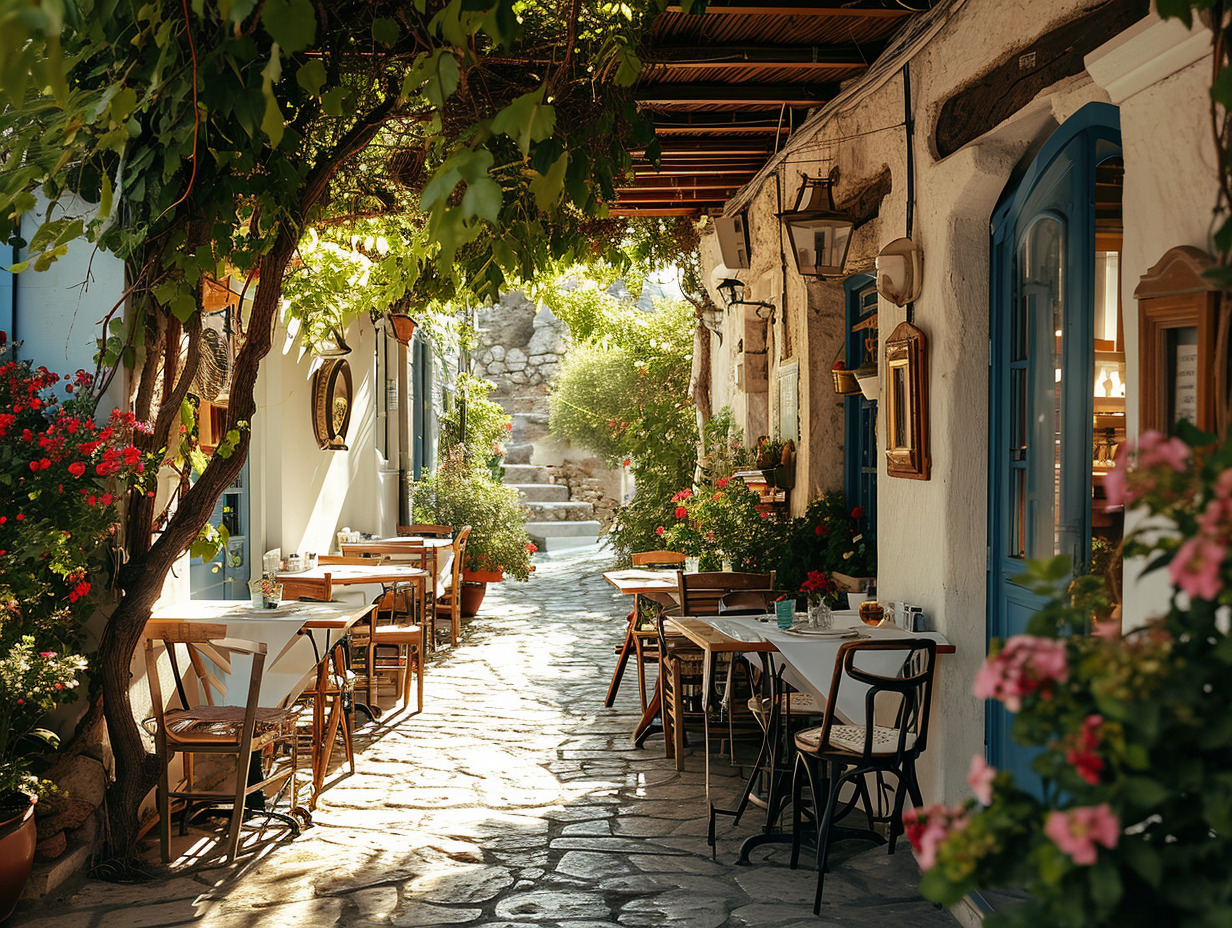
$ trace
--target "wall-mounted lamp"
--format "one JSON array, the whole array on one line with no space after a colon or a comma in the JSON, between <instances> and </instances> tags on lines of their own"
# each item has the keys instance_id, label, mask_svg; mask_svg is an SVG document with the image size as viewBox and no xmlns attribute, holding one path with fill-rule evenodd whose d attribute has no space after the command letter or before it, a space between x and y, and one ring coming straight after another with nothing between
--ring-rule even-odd
<instances>
[{"instance_id":1,"label":"wall-mounted lamp","mask_svg":"<svg viewBox=\"0 0 1232 928\"><path fill-rule=\"evenodd\" d=\"M779 219L787 228L798 271L803 276L830 278L842 276L854 224L849 215L836 209L832 198L832 181L830 177L812 178L805 176L794 209L779 214Z\"/></svg>"},{"instance_id":2,"label":"wall-mounted lamp","mask_svg":"<svg viewBox=\"0 0 1232 928\"><path fill-rule=\"evenodd\" d=\"M730 308L741 305L756 307L756 315L761 319L769 319L773 317L775 305L769 302L748 300L744 299L745 287L743 282L735 278L724 278L715 286L725 304ZM762 309L768 310L763 314Z\"/></svg>"},{"instance_id":3,"label":"wall-mounted lamp","mask_svg":"<svg viewBox=\"0 0 1232 928\"><path fill-rule=\"evenodd\" d=\"M898 306L903 306L918 299L922 286L922 251L910 238L899 238L883 247L876 259L876 287L881 296Z\"/></svg>"},{"instance_id":4,"label":"wall-mounted lamp","mask_svg":"<svg viewBox=\"0 0 1232 928\"><path fill-rule=\"evenodd\" d=\"M320 357L325 358L341 357L350 353L351 349L344 339L342 331L338 326L332 326L329 335L316 346L315 354Z\"/></svg>"}]
</instances>

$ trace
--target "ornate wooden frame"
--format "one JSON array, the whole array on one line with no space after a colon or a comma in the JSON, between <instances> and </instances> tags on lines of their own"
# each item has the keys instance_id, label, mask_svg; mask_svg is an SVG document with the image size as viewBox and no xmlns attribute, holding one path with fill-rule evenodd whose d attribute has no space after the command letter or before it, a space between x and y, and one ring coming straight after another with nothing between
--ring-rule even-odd
<instances>
[{"instance_id":1,"label":"ornate wooden frame","mask_svg":"<svg viewBox=\"0 0 1232 928\"><path fill-rule=\"evenodd\" d=\"M1204 431L1215 431L1215 339L1219 295L1202 273L1214 263L1208 254L1193 246L1179 246L1168 250L1153 267L1142 276L1134 294L1139 304L1139 325L1140 429L1171 433L1176 425L1172 420L1176 399L1174 392L1175 359L1169 356L1169 336L1182 329L1197 329L1197 420L1192 424Z\"/></svg>"},{"instance_id":2,"label":"ornate wooden frame","mask_svg":"<svg viewBox=\"0 0 1232 928\"><path fill-rule=\"evenodd\" d=\"M348 362L341 358L326 358L312 376L312 412L315 437L322 450L348 450L345 441L349 425L353 401L351 372Z\"/></svg>"},{"instance_id":3,"label":"ornate wooden frame","mask_svg":"<svg viewBox=\"0 0 1232 928\"><path fill-rule=\"evenodd\" d=\"M905 322L896 327L886 341L886 366L884 387L887 476L924 480L930 479L926 341L923 331Z\"/></svg>"}]
</instances>

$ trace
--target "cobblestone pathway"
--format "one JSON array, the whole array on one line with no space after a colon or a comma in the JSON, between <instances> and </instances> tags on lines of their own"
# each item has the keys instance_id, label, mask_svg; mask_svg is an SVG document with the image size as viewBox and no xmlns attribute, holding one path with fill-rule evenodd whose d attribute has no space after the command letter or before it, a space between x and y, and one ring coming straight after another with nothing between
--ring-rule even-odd
<instances>
[{"instance_id":1,"label":"cobblestone pathway","mask_svg":"<svg viewBox=\"0 0 1232 928\"><path fill-rule=\"evenodd\" d=\"M438 656L429 666L425 712L398 715L362 730L357 776L337 778L315 814L315 825L295 841L262 843L235 869L189 868L134 887L88 881L72 892L20 907L11 928L136 928L193 924L209 928L282 928L286 926L483 926L487 928L673 928L807 928L827 924L862 926L954 926L953 917L918 897L915 864L905 846L894 857L857 841L835 858L821 921L811 914L814 873L788 869L783 848L762 848L749 866L734 866L741 840L756 831L759 812L753 808L738 829L721 822L716 859L707 848L701 753L690 756L686 773L677 773L656 735L642 751L628 747L637 707L636 678L627 677L614 710L601 707L628 603L599 578L609 556L591 552L544 563L529 584L495 584L461 647ZM711 774L719 800L739 789L738 774L720 764Z\"/></svg>"}]
</instances>

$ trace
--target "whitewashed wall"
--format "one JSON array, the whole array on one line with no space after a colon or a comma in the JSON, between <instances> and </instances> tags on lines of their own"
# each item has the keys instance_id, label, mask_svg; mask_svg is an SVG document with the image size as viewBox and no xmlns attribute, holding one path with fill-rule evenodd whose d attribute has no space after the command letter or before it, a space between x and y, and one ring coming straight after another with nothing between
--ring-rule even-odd
<instances>
[{"instance_id":1,"label":"whitewashed wall","mask_svg":"<svg viewBox=\"0 0 1232 928\"><path fill-rule=\"evenodd\" d=\"M279 546L285 555L296 552L328 553L336 548L335 532L343 526L359 531L393 535L397 511L391 513L382 498L382 485L390 481L389 470L380 459L376 392L378 388L373 327L353 323L344 335L353 350L348 356L353 384L353 406L346 451L320 451L312 428L311 383L314 355L302 354L281 328L276 334L274 348L264 361L257 385L257 412L253 421L253 441L251 458L253 559L255 572L260 572L260 556L263 551Z\"/></svg>"},{"instance_id":2,"label":"whitewashed wall","mask_svg":"<svg viewBox=\"0 0 1232 928\"><path fill-rule=\"evenodd\" d=\"M984 707L970 695L970 682L986 651L986 577L988 448L989 221L999 197L1058 126L1089 101L1116 102L1122 107L1125 162L1123 289L1131 423L1136 420L1137 312L1131 295L1139 276L1171 246L1188 243L1208 249L1207 226L1215 192L1213 160L1205 111L1207 71L1200 42L1178 26L1140 25L1110 44L1116 54L1099 50L1091 56L1103 86L1085 72L1056 84L1001 125L948 157L938 160L929 141L940 104L1005 55L1091 7L1085 3L967 0L934 12L935 32L908 54L916 131L914 239L924 251L924 285L913 320L928 336L932 477L928 482L887 478L883 458L878 481L879 599L918 603L958 649L941 660L938 721L923 773L926 794L951 801L969 793L964 779L971 755L983 751ZM876 219L856 230L845 270L850 274L870 270L878 249L906 232L904 96L901 69L866 78L843 102L795 134L780 162L783 207L791 208L803 173L816 176L840 169L835 201L845 201L887 166L893 183ZM842 423L828 373L844 329L841 282L802 282L789 258L770 341L770 422L777 421L776 365L790 356L801 358L800 410L802 438L793 511L798 513L819 491L842 488ZM780 279L778 193L772 176L748 200L752 267L738 276L762 289L767 276ZM731 376L736 339L728 336L714 358L716 404L741 405ZM1126 615L1139 620L1160 602L1161 583L1154 581L1128 587ZM882 300L880 307L880 346L906 312ZM711 268L720 262L714 234L703 238L703 257ZM1113 84L1121 70L1133 75Z\"/></svg>"}]
</instances>

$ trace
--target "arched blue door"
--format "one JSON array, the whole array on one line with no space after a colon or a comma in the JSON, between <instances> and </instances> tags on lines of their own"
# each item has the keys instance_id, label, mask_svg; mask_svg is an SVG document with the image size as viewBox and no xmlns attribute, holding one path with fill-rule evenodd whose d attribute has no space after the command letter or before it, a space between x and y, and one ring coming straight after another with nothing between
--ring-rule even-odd
<instances>
[{"instance_id":1,"label":"arched blue door","mask_svg":"<svg viewBox=\"0 0 1232 928\"><path fill-rule=\"evenodd\" d=\"M1029 559L1069 555L1079 569L1089 560L1091 536L1093 371L1096 231L1096 168L1101 162L1120 156L1118 110L1105 104L1091 104L1078 112L1053 135L1019 182L1007 191L993 216L991 318L988 634L990 638L1022 633L1041 600L1015 581ZM1039 779L1030 769L1031 753L1012 742L1009 731L1012 718L1000 703L989 702L987 717L988 760L996 767L1013 771L1023 788L1038 789Z\"/></svg>"}]
</instances>

